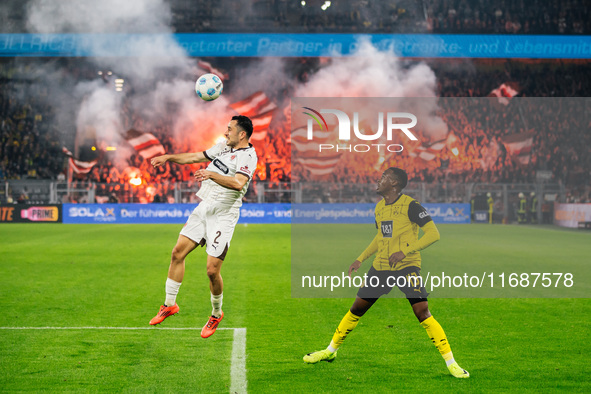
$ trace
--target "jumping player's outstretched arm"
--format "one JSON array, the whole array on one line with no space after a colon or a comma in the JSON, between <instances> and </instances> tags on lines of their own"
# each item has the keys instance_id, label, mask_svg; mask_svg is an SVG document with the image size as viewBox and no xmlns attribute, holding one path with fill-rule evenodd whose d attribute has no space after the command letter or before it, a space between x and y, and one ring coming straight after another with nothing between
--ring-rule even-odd
<instances>
[{"instance_id":1,"label":"jumping player's outstretched arm","mask_svg":"<svg viewBox=\"0 0 591 394\"><path fill-rule=\"evenodd\" d=\"M197 152L193 153L167 154L155 157L151 159L151 163L154 167L158 167L164 164L168 161L173 162L179 164L187 164L200 163L210 161L206 157L203 152Z\"/></svg>"}]
</instances>

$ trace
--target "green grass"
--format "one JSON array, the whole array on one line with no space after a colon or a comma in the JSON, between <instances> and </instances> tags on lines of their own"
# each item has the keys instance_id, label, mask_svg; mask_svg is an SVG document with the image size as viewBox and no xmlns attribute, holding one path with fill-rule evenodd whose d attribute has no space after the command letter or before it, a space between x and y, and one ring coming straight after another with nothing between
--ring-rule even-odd
<instances>
[{"instance_id":1,"label":"green grass","mask_svg":"<svg viewBox=\"0 0 591 394\"><path fill-rule=\"evenodd\" d=\"M497 392L590 391L591 301L587 298L552 299L544 298L431 298L429 308L446 331L457 361L473 375L467 380L455 380L447 372L442 359L415 318L406 299L381 299L362 319L343 345L335 362L306 366L301 359L305 353L326 347L340 319L351 305L352 299L291 298L291 229L289 225L238 225L222 272L224 279L224 327L247 327L247 375L249 392L364 392L423 391ZM102 225L2 224L0 230L0 327L54 326L59 327L84 326L145 327L162 302L170 252L181 227L177 225ZM107 392L229 392L232 331L220 331L206 341L199 337L199 331L169 331L154 329L146 330L0 330L0 392L30 391ZM578 268L589 259L590 233L565 231L555 228L471 225L439 226L443 239L424 252L424 269L430 265L465 269L473 263L496 270L508 267L514 270L537 272L551 260L555 269ZM202 327L211 311L204 250L198 249L188 257L186 275L179 295L180 315L167 319L161 327ZM371 229L360 232L358 243L342 245L337 251L347 267L371 238ZM316 238L328 240L339 232L322 230ZM589 283L582 283L581 291L587 291Z\"/></svg>"},{"instance_id":2,"label":"green grass","mask_svg":"<svg viewBox=\"0 0 591 394\"><path fill-rule=\"evenodd\" d=\"M141 331L69 330L63 331L33 330L3 331L2 370L6 374L2 384L2 391L95 391L170 392L183 391L190 387L205 388L210 386L226 392L230 386L230 373L215 373L215 366L202 362L207 359L215 359L224 365L230 365L232 331L219 331L220 336L210 343L197 340L198 332L153 330L149 332Z\"/></svg>"}]
</instances>

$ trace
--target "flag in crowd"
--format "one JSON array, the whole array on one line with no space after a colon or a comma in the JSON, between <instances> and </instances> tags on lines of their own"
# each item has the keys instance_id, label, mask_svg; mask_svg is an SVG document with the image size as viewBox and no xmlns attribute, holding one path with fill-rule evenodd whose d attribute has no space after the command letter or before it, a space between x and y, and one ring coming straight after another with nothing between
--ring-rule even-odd
<instances>
[{"instance_id":1,"label":"flag in crowd","mask_svg":"<svg viewBox=\"0 0 591 394\"><path fill-rule=\"evenodd\" d=\"M145 133L134 129L130 129L125 133L124 137L127 142L132 145L137 152L145 159L149 159L154 157L165 153L164 148L158 139L153 135L149 133Z\"/></svg>"},{"instance_id":2,"label":"flag in crowd","mask_svg":"<svg viewBox=\"0 0 591 394\"><path fill-rule=\"evenodd\" d=\"M319 150L320 144L335 144L332 140L334 137L329 131L314 131L314 140L308 140L307 135L307 128L302 127L293 130L290 137L290 141L292 145L292 160L302 165L303 168L309 171L311 175L317 176L321 176L329 174L334 171L334 168L339 162L343 153L332 149L328 151L323 152Z\"/></svg>"},{"instance_id":3,"label":"flag in crowd","mask_svg":"<svg viewBox=\"0 0 591 394\"><path fill-rule=\"evenodd\" d=\"M88 174L92 169L98 162L98 160L93 160L89 162L79 160L74 158L72 152L63 146L62 151L68 158L69 168L74 172L78 174Z\"/></svg>"},{"instance_id":4,"label":"flag in crowd","mask_svg":"<svg viewBox=\"0 0 591 394\"><path fill-rule=\"evenodd\" d=\"M265 113L251 118L253 125L253 133L250 139L257 141L264 140L267 136L267 131L270 124L272 120L273 114L273 110Z\"/></svg>"},{"instance_id":5,"label":"flag in crowd","mask_svg":"<svg viewBox=\"0 0 591 394\"><path fill-rule=\"evenodd\" d=\"M259 141L264 140L267 136L267 131L273 117L274 111L277 107L264 93L259 91L241 101L228 105L241 115L250 117L253 123L253 133L250 140Z\"/></svg>"},{"instance_id":6,"label":"flag in crowd","mask_svg":"<svg viewBox=\"0 0 591 394\"><path fill-rule=\"evenodd\" d=\"M200 60L197 62L197 66L202 70L208 73L211 73L216 75L222 79L223 80L227 80L229 79L229 75L221 70L214 67L213 67L211 63L204 61Z\"/></svg>"},{"instance_id":7,"label":"flag in crowd","mask_svg":"<svg viewBox=\"0 0 591 394\"><path fill-rule=\"evenodd\" d=\"M495 89L490 92L489 97L497 97L499 103L504 105L508 105L510 100L519 93L516 87L511 86L509 83L502 83L499 87Z\"/></svg>"},{"instance_id":8,"label":"flag in crowd","mask_svg":"<svg viewBox=\"0 0 591 394\"><path fill-rule=\"evenodd\" d=\"M483 170L490 170L495 163L499 157L500 151L499 144L496 138L492 137L488 145L482 146L481 150L481 155L480 164Z\"/></svg>"},{"instance_id":9,"label":"flag in crowd","mask_svg":"<svg viewBox=\"0 0 591 394\"><path fill-rule=\"evenodd\" d=\"M276 109L277 107L266 95L264 92L259 91L255 93L243 100L229 105L233 109L241 115L252 117L260 115Z\"/></svg>"},{"instance_id":10,"label":"flag in crowd","mask_svg":"<svg viewBox=\"0 0 591 394\"><path fill-rule=\"evenodd\" d=\"M531 156L531 152L533 144L533 131L524 132L516 133L505 136L502 140L503 145L504 145L507 152L517 161L522 164L529 164Z\"/></svg>"},{"instance_id":11,"label":"flag in crowd","mask_svg":"<svg viewBox=\"0 0 591 394\"><path fill-rule=\"evenodd\" d=\"M409 153L409 156L413 157L417 157L422 159L426 161L430 161L435 159L441 152L444 147L448 144L448 138L443 139L426 145L422 145L415 148L413 152Z\"/></svg>"}]
</instances>

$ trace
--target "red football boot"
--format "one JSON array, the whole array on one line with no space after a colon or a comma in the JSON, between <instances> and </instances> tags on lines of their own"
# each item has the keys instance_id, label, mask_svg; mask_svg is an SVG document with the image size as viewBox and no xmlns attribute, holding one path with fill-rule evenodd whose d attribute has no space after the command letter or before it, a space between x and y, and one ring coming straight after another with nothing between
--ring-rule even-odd
<instances>
[{"instance_id":1,"label":"red football boot","mask_svg":"<svg viewBox=\"0 0 591 394\"><path fill-rule=\"evenodd\" d=\"M174 305L169 307L169 306L162 305L158 313L155 317L150 320L149 324L152 325L156 325L162 323L162 321L166 318L175 314L179 312L179 306L175 303Z\"/></svg>"},{"instance_id":2,"label":"red football boot","mask_svg":"<svg viewBox=\"0 0 591 394\"><path fill-rule=\"evenodd\" d=\"M219 324L223 318L224 317L224 313L222 312L221 317L217 318L211 315L207 323L203 328L201 332L201 336L204 338L207 338L214 334Z\"/></svg>"}]
</instances>

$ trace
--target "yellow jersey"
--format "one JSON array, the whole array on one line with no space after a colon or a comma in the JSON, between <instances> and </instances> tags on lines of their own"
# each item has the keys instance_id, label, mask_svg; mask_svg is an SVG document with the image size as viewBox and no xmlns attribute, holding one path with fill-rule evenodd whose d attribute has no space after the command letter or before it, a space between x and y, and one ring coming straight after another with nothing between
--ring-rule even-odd
<instances>
[{"instance_id":1,"label":"yellow jersey","mask_svg":"<svg viewBox=\"0 0 591 394\"><path fill-rule=\"evenodd\" d=\"M427 210L411 197L401 194L392 204L386 204L384 198L377 204L375 210L375 218L377 233L373 241L363 253L357 259L362 262L375 253L375 258L372 266L379 271L389 270L396 271L409 267L421 267L421 255L419 251L440 239L440 235ZM391 268L389 257L400 250L407 256ZM419 240L419 228L423 228L424 234Z\"/></svg>"}]
</instances>

